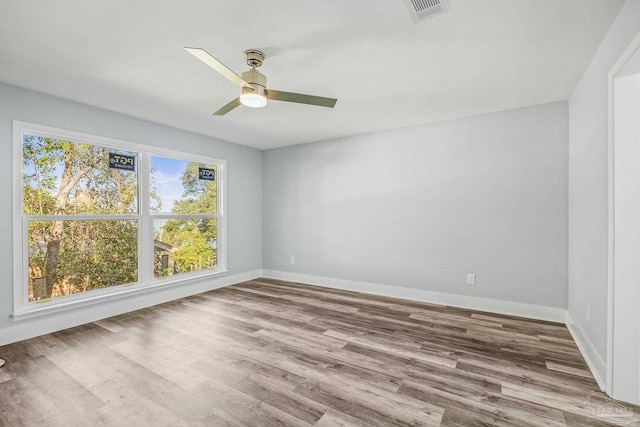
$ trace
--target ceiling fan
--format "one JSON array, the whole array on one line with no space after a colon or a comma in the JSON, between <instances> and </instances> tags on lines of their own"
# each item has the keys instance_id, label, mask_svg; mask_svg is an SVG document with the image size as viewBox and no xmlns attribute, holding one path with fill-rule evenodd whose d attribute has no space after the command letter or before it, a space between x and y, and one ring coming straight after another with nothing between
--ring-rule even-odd
<instances>
[{"instance_id":1,"label":"ceiling fan","mask_svg":"<svg viewBox=\"0 0 640 427\"><path fill-rule=\"evenodd\" d=\"M243 52L247 64L251 69L242 73L242 78L202 48L184 47L187 51L235 84L241 87L241 93L239 97L233 100L216 111L211 115L224 115L242 104L249 107L258 108L266 106L268 100L284 101L332 108L336 105L337 99L273 90L267 88L266 76L255 69L261 66L265 58L265 54L258 50L250 49Z\"/></svg>"}]
</instances>

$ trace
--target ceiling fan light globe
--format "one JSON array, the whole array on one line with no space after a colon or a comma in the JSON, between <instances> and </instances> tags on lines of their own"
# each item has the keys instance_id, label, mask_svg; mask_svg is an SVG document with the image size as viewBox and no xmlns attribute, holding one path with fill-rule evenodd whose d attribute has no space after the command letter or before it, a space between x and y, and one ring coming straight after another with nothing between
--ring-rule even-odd
<instances>
[{"instance_id":1,"label":"ceiling fan light globe","mask_svg":"<svg viewBox=\"0 0 640 427\"><path fill-rule=\"evenodd\" d=\"M240 97L240 102L245 106L253 108L260 108L265 107L267 103L267 99L265 96L255 93L243 93Z\"/></svg>"}]
</instances>

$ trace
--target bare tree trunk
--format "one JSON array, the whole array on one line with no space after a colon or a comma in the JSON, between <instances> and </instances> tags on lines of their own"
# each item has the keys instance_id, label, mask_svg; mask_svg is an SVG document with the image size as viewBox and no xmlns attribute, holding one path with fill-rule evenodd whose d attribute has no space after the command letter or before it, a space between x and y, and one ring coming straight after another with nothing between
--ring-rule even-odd
<instances>
[{"instance_id":1,"label":"bare tree trunk","mask_svg":"<svg viewBox=\"0 0 640 427\"><path fill-rule=\"evenodd\" d=\"M45 264L45 278L47 297L51 298L53 294L53 290L56 279L57 266L60 248L60 238L55 238L56 232L54 229L60 228L59 236L61 236L62 228L62 221L54 221L52 225L50 233L49 232L50 239L47 243L47 250Z\"/></svg>"},{"instance_id":2,"label":"bare tree trunk","mask_svg":"<svg viewBox=\"0 0 640 427\"><path fill-rule=\"evenodd\" d=\"M58 262L60 251L60 246L63 235L63 221L53 221L49 233L47 240L47 250L45 264L45 278L47 297L50 298L53 296L53 290L56 280L56 275ZM71 192L78 183L91 169L93 165L85 167L74 174L72 170L74 159L74 153L66 153L65 158L65 166L61 177L59 190L56 196L56 214L62 214L66 212L68 198Z\"/></svg>"}]
</instances>

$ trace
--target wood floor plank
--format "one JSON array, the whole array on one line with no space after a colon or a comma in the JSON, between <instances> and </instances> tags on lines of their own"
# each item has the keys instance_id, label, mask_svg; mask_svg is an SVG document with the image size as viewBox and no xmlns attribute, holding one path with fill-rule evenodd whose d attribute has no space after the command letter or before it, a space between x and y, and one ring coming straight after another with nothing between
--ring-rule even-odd
<instances>
[{"instance_id":1,"label":"wood floor plank","mask_svg":"<svg viewBox=\"0 0 640 427\"><path fill-rule=\"evenodd\" d=\"M581 400L565 394L555 391L542 391L534 387L519 384L503 383L503 388L502 392L504 395L547 406L587 418L596 416L594 409L605 406L610 400L601 393L594 392L583 396ZM622 419L616 420L611 420L606 418L602 418L603 421L609 422L615 425L630 425L629 420ZM632 405L628 405L633 413Z\"/></svg>"},{"instance_id":2,"label":"wood floor plank","mask_svg":"<svg viewBox=\"0 0 640 427\"><path fill-rule=\"evenodd\" d=\"M344 384L340 385L328 384L322 381L310 384L302 384L295 391L327 406L348 414L371 425L406 426L428 426L439 425L443 411L436 406L428 403L421 404L419 400L411 399L396 393L379 394L367 389L362 389Z\"/></svg>"},{"instance_id":3,"label":"wood floor plank","mask_svg":"<svg viewBox=\"0 0 640 427\"><path fill-rule=\"evenodd\" d=\"M241 359L230 364L230 365L246 372L250 372L254 374L263 376L270 381L278 384L282 389L289 390L293 390L305 380L305 378L288 371L267 364L260 361L248 358L243 358Z\"/></svg>"},{"instance_id":4,"label":"wood floor plank","mask_svg":"<svg viewBox=\"0 0 640 427\"><path fill-rule=\"evenodd\" d=\"M532 385L541 390L556 390L566 394L582 394L586 391L600 390L599 389L595 380L571 375L536 367L532 365L524 366L505 359L494 360L496 361L465 358L460 358L457 365L457 369L482 375L489 376L503 382L526 385Z\"/></svg>"},{"instance_id":5,"label":"wood floor plank","mask_svg":"<svg viewBox=\"0 0 640 427\"><path fill-rule=\"evenodd\" d=\"M317 427L371 427L371 424L357 419L351 416L338 411L333 409L329 409L315 425Z\"/></svg>"},{"instance_id":6,"label":"wood floor plank","mask_svg":"<svg viewBox=\"0 0 640 427\"><path fill-rule=\"evenodd\" d=\"M352 335L346 334L331 330L324 333L333 337L342 339L348 342L362 346L377 349L382 352L403 356L409 358L421 360L432 363L440 364L446 366L455 367L457 360L447 357L434 355L409 348L404 347L400 345L393 345L377 341L364 336Z\"/></svg>"},{"instance_id":7,"label":"wood floor plank","mask_svg":"<svg viewBox=\"0 0 640 427\"><path fill-rule=\"evenodd\" d=\"M261 278L0 347L0 355L7 363L0 371L0 425L15 426L258 426L454 426L585 426L640 425L640 408L611 400L601 393L567 328L562 324L282 281ZM610 404L628 416L625 420L606 414Z\"/></svg>"},{"instance_id":8,"label":"wood floor plank","mask_svg":"<svg viewBox=\"0 0 640 427\"><path fill-rule=\"evenodd\" d=\"M310 424L316 423L326 411L327 407L303 396L289 389L281 387L279 382L270 380L269 378L239 369L235 366L224 365L210 362L197 362L191 365L194 369L198 369L202 374L214 381L220 382L236 390L272 406L300 420Z\"/></svg>"},{"instance_id":9,"label":"wood floor plank","mask_svg":"<svg viewBox=\"0 0 640 427\"><path fill-rule=\"evenodd\" d=\"M549 408L539 410L535 412L531 412L531 407L508 407L488 404L485 398L475 398L461 395L411 381L405 381L399 390L399 394L404 394L427 402L431 402L443 408L452 408L472 414L480 421L488 425L503 426L529 426L533 427L542 426L563 426L565 422L554 417Z\"/></svg>"},{"instance_id":10,"label":"wood floor plank","mask_svg":"<svg viewBox=\"0 0 640 427\"><path fill-rule=\"evenodd\" d=\"M44 356L38 356L33 358L22 360L16 363L12 363L12 370L15 375L14 379L0 385L0 405L3 415L11 421L9 425L83 425L79 420L86 419L88 423L96 419L96 410L104 404L89 390L80 384Z\"/></svg>"},{"instance_id":11,"label":"wood floor plank","mask_svg":"<svg viewBox=\"0 0 640 427\"><path fill-rule=\"evenodd\" d=\"M260 295L264 295L275 298L280 298L284 302L295 304L299 307L319 308L323 310L335 311L343 313L353 313L359 310L357 307L347 305L328 302L323 300L307 296L307 297L290 295L281 291L279 292L275 292L271 290L255 289L249 287L235 286L234 289L241 291Z\"/></svg>"},{"instance_id":12,"label":"wood floor plank","mask_svg":"<svg viewBox=\"0 0 640 427\"><path fill-rule=\"evenodd\" d=\"M553 361L547 360L546 363L547 368L554 371L562 372L570 374L587 378L593 378L590 372L586 366L579 367L571 366L567 363L560 363Z\"/></svg>"}]
</instances>

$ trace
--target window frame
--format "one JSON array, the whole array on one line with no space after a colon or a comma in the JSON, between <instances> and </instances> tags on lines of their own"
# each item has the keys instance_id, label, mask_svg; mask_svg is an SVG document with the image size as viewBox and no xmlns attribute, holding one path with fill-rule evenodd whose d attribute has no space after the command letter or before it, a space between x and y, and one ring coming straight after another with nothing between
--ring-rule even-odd
<instances>
[{"instance_id":1,"label":"window frame","mask_svg":"<svg viewBox=\"0 0 640 427\"><path fill-rule=\"evenodd\" d=\"M13 121L13 309L13 319L20 320L55 312L79 308L100 302L113 300L162 288L186 284L202 279L227 274L226 205L226 160L146 145L19 121ZM133 214L84 214L62 215L25 215L23 208L23 134L52 138L102 147L128 151L137 153L138 212ZM138 277L136 282L35 301L28 301L29 282L28 273L28 221L47 220L115 220L119 219L137 221L137 235ZM216 214L186 214L154 213L150 212L151 178L150 161L152 156L162 157L216 166L217 205ZM153 270L154 243L153 226L155 219L182 218L215 218L217 222L216 268L183 273L155 278Z\"/></svg>"}]
</instances>

